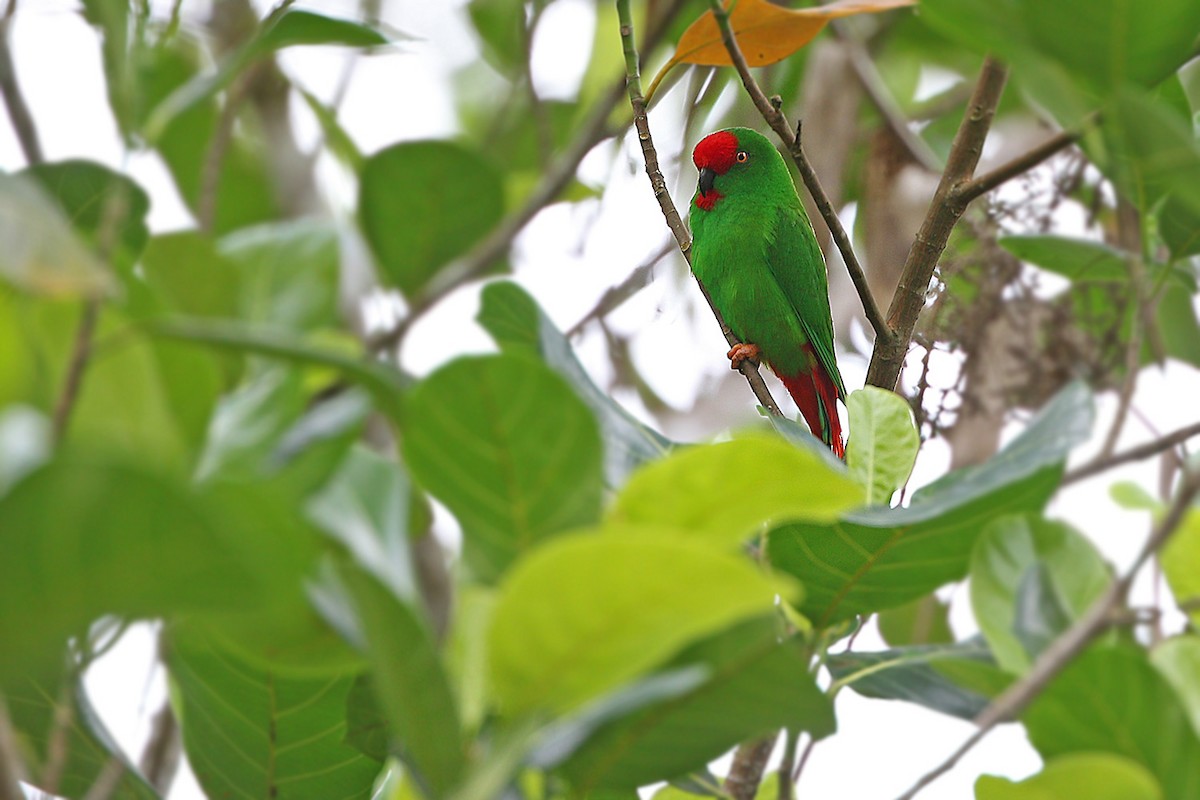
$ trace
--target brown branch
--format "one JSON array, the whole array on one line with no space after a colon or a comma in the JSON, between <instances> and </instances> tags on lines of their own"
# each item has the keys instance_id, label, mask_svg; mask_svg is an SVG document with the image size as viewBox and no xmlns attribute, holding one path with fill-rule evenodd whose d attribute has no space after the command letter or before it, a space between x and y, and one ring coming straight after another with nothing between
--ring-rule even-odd
<instances>
[{"instance_id":1,"label":"brown branch","mask_svg":"<svg viewBox=\"0 0 1200 800\"><path fill-rule=\"evenodd\" d=\"M108 758L87 792L83 797L83 800L109 800L120 787L121 782L127 772L128 766L118 757L114 755Z\"/></svg>"},{"instance_id":2,"label":"brown branch","mask_svg":"<svg viewBox=\"0 0 1200 800\"><path fill-rule=\"evenodd\" d=\"M99 313L99 300L89 299L84 302L71 353L62 387L55 405L52 421L52 433L54 442L59 443L64 439L69 426L70 418L78 398L83 379L92 351L92 341Z\"/></svg>"},{"instance_id":3,"label":"brown branch","mask_svg":"<svg viewBox=\"0 0 1200 800\"><path fill-rule=\"evenodd\" d=\"M20 781L26 777L25 769L15 733L4 697L0 694L0 800L25 800L25 795L20 786Z\"/></svg>"},{"instance_id":4,"label":"brown branch","mask_svg":"<svg viewBox=\"0 0 1200 800\"><path fill-rule=\"evenodd\" d=\"M1030 170L1073 144L1079 139L1080 133L1075 131L1061 131L1027 152L961 185L955 194L968 203L1008 181Z\"/></svg>"},{"instance_id":5,"label":"brown branch","mask_svg":"<svg viewBox=\"0 0 1200 800\"><path fill-rule=\"evenodd\" d=\"M641 86L639 58L634 40L630 0L616 0L626 67L626 86L633 112L633 120L641 147L646 169L655 197L684 258L691 264L691 241L689 233L672 201L659 165L657 154L649 128L646 103ZM756 365L748 360L742 360L738 368L747 381L760 404L773 416L783 416L761 376ZM703 284L696 278L697 283L721 329L728 344L732 347L740 343L724 320Z\"/></svg>"},{"instance_id":6,"label":"brown branch","mask_svg":"<svg viewBox=\"0 0 1200 800\"><path fill-rule=\"evenodd\" d=\"M775 104L768 100L751 73L734 35L726 8L717 0L710 0L711 11L721 31L724 44L748 94L764 119L784 143L827 226L842 256L848 272L862 303L865 314L876 335L876 348L884 341L890 342L894 336L871 292L864 272L855 254L850 240L802 147L800 122L796 126L794 132L786 117Z\"/></svg>"},{"instance_id":7,"label":"brown branch","mask_svg":"<svg viewBox=\"0 0 1200 800\"><path fill-rule=\"evenodd\" d=\"M647 285L650 281L654 268L675 248L675 244L669 240L620 283L606 290L589 311L565 332L566 337L571 338L579 334L586 325L592 321L606 316Z\"/></svg>"},{"instance_id":8,"label":"brown branch","mask_svg":"<svg viewBox=\"0 0 1200 800\"><path fill-rule=\"evenodd\" d=\"M169 700L165 700L152 719L150 736L143 748L139 761L139 768L146 780L161 796L166 797L177 770L181 755L180 731Z\"/></svg>"},{"instance_id":9,"label":"brown branch","mask_svg":"<svg viewBox=\"0 0 1200 800\"><path fill-rule=\"evenodd\" d=\"M885 339L877 337L867 376L866 383L890 390L895 389L918 318L925 305L926 294L933 272L955 226L970 200L959 195L961 185L970 180L978 161L1007 77L1007 70L1000 62L989 56L984 61L980 75L963 120L954 138L945 169L926 216L910 250L898 285L888 312L887 323L896 336Z\"/></svg>"},{"instance_id":10,"label":"brown branch","mask_svg":"<svg viewBox=\"0 0 1200 800\"><path fill-rule=\"evenodd\" d=\"M10 121L28 164L33 165L41 163L44 157L34 120L17 81L10 40L12 22L16 8L16 0L9 0L0 22L0 95L3 99Z\"/></svg>"},{"instance_id":11,"label":"brown branch","mask_svg":"<svg viewBox=\"0 0 1200 800\"><path fill-rule=\"evenodd\" d=\"M1156 524L1134 563L1124 575L1113 581L1105 592L1076 622L1053 641L1037 658L1028 673L993 700L975 719L978 730L942 763L922 777L898 800L911 800L923 789L949 770L999 723L1013 719L1025 709L1052 680L1102 632L1113 623L1115 612L1124 601L1138 571L1169 539L1181 523L1200 487L1200 474L1186 473L1175 500L1165 516Z\"/></svg>"},{"instance_id":12,"label":"brown branch","mask_svg":"<svg viewBox=\"0 0 1200 800\"><path fill-rule=\"evenodd\" d=\"M753 800L756 794L768 761L773 750L778 733L776 733L738 746L723 787L734 800Z\"/></svg>"},{"instance_id":13,"label":"brown branch","mask_svg":"<svg viewBox=\"0 0 1200 800\"><path fill-rule=\"evenodd\" d=\"M1195 423L1147 443L1130 448L1122 452L1106 457L1099 457L1065 474L1059 485L1066 485L1095 475L1117 466L1147 458L1161 453L1181 444L1190 438L1200 435L1200 423Z\"/></svg>"}]
</instances>

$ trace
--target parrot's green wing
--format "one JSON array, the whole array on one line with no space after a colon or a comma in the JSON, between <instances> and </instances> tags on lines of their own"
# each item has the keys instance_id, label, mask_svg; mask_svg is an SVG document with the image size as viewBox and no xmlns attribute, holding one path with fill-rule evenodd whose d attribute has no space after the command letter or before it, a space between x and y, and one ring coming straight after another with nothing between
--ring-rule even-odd
<instances>
[{"instance_id":1,"label":"parrot's green wing","mask_svg":"<svg viewBox=\"0 0 1200 800\"><path fill-rule=\"evenodd\" d=\"M846 392L837 364L833 348L834 335L828 295L827 273L823 257L807 217L802 208L784 206L779 210L767 252L768 265L775 279L799 317L805 333L823 367L837 387L839 396L845 398Z\"/></svg>"}]
</instances>

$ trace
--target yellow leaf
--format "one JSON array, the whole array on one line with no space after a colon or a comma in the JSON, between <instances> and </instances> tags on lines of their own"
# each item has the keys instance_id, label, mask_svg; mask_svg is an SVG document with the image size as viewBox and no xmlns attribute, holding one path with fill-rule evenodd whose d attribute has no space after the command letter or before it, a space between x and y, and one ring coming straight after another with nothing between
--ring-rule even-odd
<instances>
[{"instance_id":1,"label":"yellow leaf","mask_svg":"<svg viewBox=\"0 0 1200 800\"><path fill-rule=\"evenodd\" d=\"M726 0L726 9L732 4L730 22L741 50L749 66L756 67L775 63L791 55L812 40L831 19L862 13L877 13L915 4L916 0L839 0L823 6L797 9L789 9L774 5L766 0ZM675 54L653 80L646 94L648 100L667 72L678 63L717 66L728 66L732 62L722 40L720 30L711 11L707 11L686 30L680 39Z\"/></svg>"}]
</instances>

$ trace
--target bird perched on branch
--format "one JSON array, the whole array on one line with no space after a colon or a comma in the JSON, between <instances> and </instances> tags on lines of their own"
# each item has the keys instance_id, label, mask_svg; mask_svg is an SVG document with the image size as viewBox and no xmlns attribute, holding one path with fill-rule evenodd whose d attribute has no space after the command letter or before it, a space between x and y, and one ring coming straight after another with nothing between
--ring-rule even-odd
<instances>
[{"instance_id":1,"label":"bird perched on branch","mask_svg":"<svg viewBox=\"0 0 1200 800\"><path fill-rule=\"evenodd\" d=\"M845 455L836 401L847 396L835 358L825 262L814 233L783 158L765 137L748 128L732 128L709 134L696 145L692 157L700 176L691 212L692 269L731 330L742 342L727 353L735 370L746 359L767 363L792 395L813 434L826 443L839 458Z\"/></svg>"}]
</instances>

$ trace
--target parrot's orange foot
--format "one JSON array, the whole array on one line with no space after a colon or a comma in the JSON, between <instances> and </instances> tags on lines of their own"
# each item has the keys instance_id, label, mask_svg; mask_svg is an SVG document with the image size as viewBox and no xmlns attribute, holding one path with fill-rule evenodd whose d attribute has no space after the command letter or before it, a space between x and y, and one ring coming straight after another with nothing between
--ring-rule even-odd
<instances>
[{"instance_id":1,"label":"parrot's orange foot","mask_svg":"<svg viewBox=\"0 0 1200 800\"><path fill-rule=\"evenodd\" d=\"M739 343L728 351L727 356L731 363L731 368L735 370L740 369L742 361L749 361L756 364L759 363L761 351L757 345L746 343Z\"/></svg>"}]
</instances>

